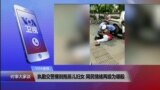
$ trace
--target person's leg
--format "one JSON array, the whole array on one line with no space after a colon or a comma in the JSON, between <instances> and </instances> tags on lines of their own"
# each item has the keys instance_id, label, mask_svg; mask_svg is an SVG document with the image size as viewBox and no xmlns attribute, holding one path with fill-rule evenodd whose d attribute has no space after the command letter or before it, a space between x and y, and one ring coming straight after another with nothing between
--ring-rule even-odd
<instances>
[{"instance_id":1,"label":"person's leg","mask_svg":"<svg viewBox=\"0 0 160 90\"><path fill-rule=\"evenodd\" d=\"M104 36L98 33L98 36L95 36L95 40L102 39L103 37Z\"/></svg>"}]
</instances>

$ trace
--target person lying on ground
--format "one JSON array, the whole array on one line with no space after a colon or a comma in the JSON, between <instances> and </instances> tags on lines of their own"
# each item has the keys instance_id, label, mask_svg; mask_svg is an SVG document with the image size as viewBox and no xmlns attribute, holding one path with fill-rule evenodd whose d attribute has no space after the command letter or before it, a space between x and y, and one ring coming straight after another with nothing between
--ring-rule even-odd
<instances>
[{"instance_id":1,"label":"person lying on ground","mask_svg":"<svg viewBox=\"0 0 160 90\"><path fill-rule=\"evenodd\" d=\"M100 43L106 42L112 40L113 37L111 33L110 35L110 31L106 29L104 31L99 33L100 34L104 37L100 39L97 39L95 42L95 46L100 46Z\"/></svg>"}]
</instances>

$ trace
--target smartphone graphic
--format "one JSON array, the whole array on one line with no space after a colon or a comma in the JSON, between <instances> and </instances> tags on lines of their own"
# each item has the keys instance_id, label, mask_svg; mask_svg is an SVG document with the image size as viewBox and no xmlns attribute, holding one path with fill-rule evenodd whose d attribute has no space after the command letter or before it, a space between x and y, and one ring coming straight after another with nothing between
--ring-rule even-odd
<instances>
[{"instance_id":1,"label":"smartphone graphic","mask_svg":"<svg viewBox=\"0 0 160 90\"><path fill-rule=\"evenodd\" d=\"M28 62L33 63L31 62L36 62L44 60L49 58L49 54L44 42L37 20L35 15L33 11L31 10L29 10L23 7L18 5L14 5L14 8L18 24L19 30L23 44L25 51Z\"/></svg>"}]
</instances>

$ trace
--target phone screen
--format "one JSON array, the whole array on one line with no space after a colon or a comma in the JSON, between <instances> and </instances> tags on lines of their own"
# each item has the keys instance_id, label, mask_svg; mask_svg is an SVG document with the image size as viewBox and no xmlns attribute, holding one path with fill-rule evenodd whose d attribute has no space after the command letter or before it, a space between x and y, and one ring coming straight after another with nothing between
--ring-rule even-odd
<instances>
[{"instance_id":1,"label":"phone screen","mask_svg":"<svg viewBox=\"0 0 160 90\"><path fill-rule=\"evenodd\" d=\"M46 52L47 50L44 43L41 32L39 28L38 23L36 19L35 15L33 15L33 14L26 11L16 10L17 12L18 17L21 29L21 32L23 40L24 43L28 54L32 54L42 52Z\"/></svg>"}]
</instances>

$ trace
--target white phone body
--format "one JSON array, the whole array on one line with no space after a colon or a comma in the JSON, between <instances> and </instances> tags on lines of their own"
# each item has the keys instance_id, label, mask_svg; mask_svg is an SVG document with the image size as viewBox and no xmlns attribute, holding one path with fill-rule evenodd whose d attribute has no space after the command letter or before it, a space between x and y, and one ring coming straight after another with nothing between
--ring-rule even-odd
<instances>
[{"instance_id":1,"label":"white phone body","mask_svg":"<svg viewBox=\"0 0 160 90\"><path fill-rule=\"evenodd\" d=\"M18 5L14 5L14 8L17 21L19 29L20 34L23 44L25 51L26 56L29 63L41 61L49 58L49 54L43 39L38 23L35 15L34 12L23 7Z\"/></svg>"}]
</instances>

